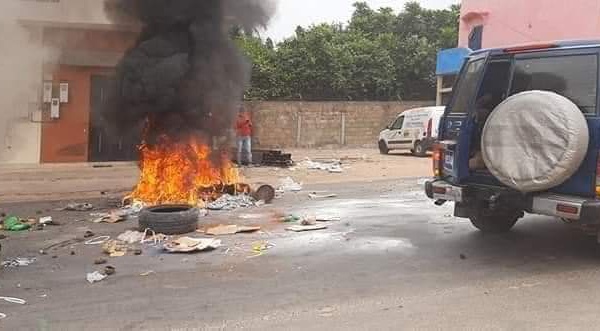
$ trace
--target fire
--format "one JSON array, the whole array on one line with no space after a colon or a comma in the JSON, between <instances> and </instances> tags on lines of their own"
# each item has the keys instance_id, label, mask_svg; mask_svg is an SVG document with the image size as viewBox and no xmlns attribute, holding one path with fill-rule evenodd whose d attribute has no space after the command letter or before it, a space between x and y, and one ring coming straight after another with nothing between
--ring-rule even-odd
<instances>
[{"instance_id":1,"label":"fire","mask_svg":"<svg viewBox=\"0 0 600 331\"><path fill-rule=\"evenodd\" d=\"M138 184L130 196L131 200L138 200L150 205L169 204L180 204L201 205L205 202L216 198L226 190L233 187L234 193L244 190L238 170L233 165L225 152L215 156L209 145L203 142L202 138L192 135L185 139L179 139L175 140L166 135L160 135L155 144L142 143L139 148L141 153L140 166L141 174Z\"/></svg>"}]
</instances>

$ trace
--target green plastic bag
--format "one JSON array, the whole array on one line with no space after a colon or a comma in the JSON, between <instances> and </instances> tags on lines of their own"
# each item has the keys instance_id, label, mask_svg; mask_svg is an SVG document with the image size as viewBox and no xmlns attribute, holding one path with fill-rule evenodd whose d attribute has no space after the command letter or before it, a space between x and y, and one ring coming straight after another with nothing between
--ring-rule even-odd
<instances>
[{"instance_id":1,"label":"green plastic bag","mask_svg":"<svg viewBox=\"0 0 600 331\"><path fill-rule=\"evenodd\" d=\"M26 230L30 228L30 225L28 224L21 223L20 219L14 216L10 216L4 219L4 229L8 231L21 231Z\"/></svg>"}]
</instances>

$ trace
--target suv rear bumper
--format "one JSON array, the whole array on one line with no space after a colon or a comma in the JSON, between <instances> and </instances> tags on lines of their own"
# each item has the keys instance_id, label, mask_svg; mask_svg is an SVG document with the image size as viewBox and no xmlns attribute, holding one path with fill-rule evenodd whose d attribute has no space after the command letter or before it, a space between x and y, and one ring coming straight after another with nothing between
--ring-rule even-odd
<instances>
[{"instance_id":1,"label":"suv rear bumper","mask_svg":"<svg viewBox=\"0 0 600 331\"><path fill-rule=\"evenodd\" d=\"M600 200L594 199L588 199L572 196L553 194L541 194L530 196L524 196L521 206L529 213L536 214L559 217L571 220L577 220L583 223L588 224L600 223ZM456 186L440 180L434 180L425 182L425 192L428 197L437 201L452 201L466 204L477 201L478 194L469 187Z\"/></svg>"}]
</instances>

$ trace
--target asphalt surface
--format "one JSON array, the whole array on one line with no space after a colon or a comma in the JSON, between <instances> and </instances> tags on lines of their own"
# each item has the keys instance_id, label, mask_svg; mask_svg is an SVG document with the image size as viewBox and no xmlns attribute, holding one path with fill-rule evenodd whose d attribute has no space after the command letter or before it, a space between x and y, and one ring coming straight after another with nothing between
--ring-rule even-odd
<instances>
[{"instance_id":1,"label":"asphalt surface","mask_svg":"<svg viewBox=\"0 0 600 331\"><path fill-rule=\"evenodd\" d=\"M8 316L0 321L1 330L218 330L227 329L278 330L518 329L596 329L598 324L600 262L596 252L595 239L552 218L528 216L508 235L485 236L475 230L468 221L451 217L452 206L437 207L425 198L417 178L399 181L335 184L308 187L301 193L290 193L270 206L208 215L206 223L228 223L262 224L264 232L223 237L224 246L216 251L189 255L169 255L147 246L142 255L111 258L108 263L116 268L117 273L96 284L86 283L85 273L103 268L92 263L101 253L99 247L75 243L48 250L46 255L39 255L39 249L81 236L86 229L113 236L136 224L132 221L116 224L92 224L85 220L87 213L68 213L53 211L60 203L31 203L0 206L7 211L24 215L50 213L63 224L41 231L12 234L2 242L3 258L33 256L38 259L30 266L3 269L0 274L0 295L25 299L28 303L21 305L0 301L0 311ZM341 221L332 222L326 230L302 233L285 232L284 225L276 222L277 215L289 212L341 217ZM306 195L314 189L338 194L337 198L310 200ZM273 246L261 256L252 251L252 242L265 239ZM147 276L140 276L147 271L155 271Z\"/></svg>"}]
</instances>

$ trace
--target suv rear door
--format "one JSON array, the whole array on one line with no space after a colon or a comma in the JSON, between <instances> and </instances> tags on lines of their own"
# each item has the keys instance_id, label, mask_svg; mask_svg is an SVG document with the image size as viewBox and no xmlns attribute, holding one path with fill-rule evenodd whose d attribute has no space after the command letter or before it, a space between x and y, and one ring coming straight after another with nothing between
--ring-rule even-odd
<instances>
[{"instance_id":1,"label":"suv rear door","mask_svg":"<svg viewBox=\"0 0 600 331\"><path fill-rule=\"evenodd\" d=\"M595 193L595 178L599 144L600 119L598 115L598 52L598 48L584 48L582 49L552 50L532 53L516 54L514 58L513 78L511 84L510 95L529 90L543 90L555 92L568 98L579 107L586 118L588 125L590 137L590 142L587 155L578 171L562 185L551 190L556 193L593 197Z\"/></svg>"},{"instance_id":2,"label":"suv rear door","mask_svg":"<svg viewBox=\"0 0 600 331\"><path fill-rule=\"evenodd\" d=\"M454 89L456 91L441 123L440 128L440 139L445 145L442 175L452 182L457 184L469 176L468 163L469 159L470 135L473 125L468 116L470 110L474 105L474 100L480 84L488 58L488 53L483 54L472 58L462 67L461 73Z\"/></svg>"}]
</instances>

